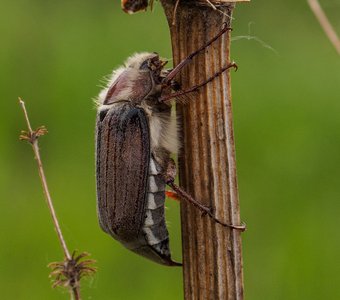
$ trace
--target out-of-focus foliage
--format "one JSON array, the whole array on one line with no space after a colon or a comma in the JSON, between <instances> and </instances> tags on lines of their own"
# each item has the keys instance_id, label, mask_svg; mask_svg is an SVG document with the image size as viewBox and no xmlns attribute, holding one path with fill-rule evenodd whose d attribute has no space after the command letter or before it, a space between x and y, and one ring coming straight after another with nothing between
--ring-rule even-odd
<instances>
[{"instance_id":1,"label":"out-of-focus foliage","mask_svg":"<svg viewBox=\"0 0 340 300\"><path fill-rule=\"evenodd\" d=\"M20 130L26 128L17 100L18 95L25 99L34 127L45 125L50 132L40 142L43 160L57 212L70 248L90 252L97 261L99 270L93 280L83 282L82 291L85 299L180 299L182 295L182 273L180 268L168 268L156 265L127 251L100 230L96 218L94 164L94 130L95 110L91 99L99 92L100 79L135 51L156 51L166 57L171 57L168 28L160 4L156 2L154 11L131 16L122 13L118 1L79 1L3 0L0 13L1 118L0 163L1 200L0 205L0 287L2 299L68 299L68 294L62 295L49 286L47 263L61 259L62 255L47 211L30 147L17 140ZM304 1L269 1L260 0L238 5L235 15L233 36L246 36L250 22L250 33L269 44L275 51L254 40L235 40L232 44L232 58L239 64L239 72L232 73L235 129L242 219L247 222L248 230L243 235L246 297L250 299L338 299L340 295L339 283L340 279L340 236L338 232L340 209L340 60ZM169 202L167 214L170 226L173 257L179 259L181 255L178 204ZM328 1L327 9L339 31L340 3Z\"/></svg>"}]
</instances>

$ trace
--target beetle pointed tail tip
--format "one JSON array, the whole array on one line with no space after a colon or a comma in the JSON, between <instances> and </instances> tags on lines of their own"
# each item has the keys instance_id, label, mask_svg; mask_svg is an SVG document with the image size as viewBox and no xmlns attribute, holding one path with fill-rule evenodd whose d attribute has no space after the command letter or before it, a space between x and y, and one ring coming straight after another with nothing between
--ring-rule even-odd
<instances>
[{"instance_id":1,"label":"beetle pointed tail tip","mask_svg":"<svg viewBox=\"0 0 340 300\"><path fill-rule=\"evenodd\" d=\"M180 263L174 261L170 261L168 265L170 266L177 267L178 266L179 267L184 266L182 265L184 264Z\"/></svg>"}]
</instances>

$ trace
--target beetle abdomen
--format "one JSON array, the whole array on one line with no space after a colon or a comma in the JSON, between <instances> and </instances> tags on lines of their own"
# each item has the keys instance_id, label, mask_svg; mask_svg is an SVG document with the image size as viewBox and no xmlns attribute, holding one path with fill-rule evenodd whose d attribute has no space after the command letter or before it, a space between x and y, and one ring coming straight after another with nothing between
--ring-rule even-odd
<instances>
[{"instance_id":1,"label":"beetle abdomen","mask_svg":"<svg viewBox=\"0 0 340 300\"><path fill-rule=\"evenodd\" d=\"M150 160L149 168L148 189L146 202L145 217L144 224L142 229L145 234L146 239L149 245L155 245L159 244L163 241L168 239L168 233L165 222L164 208L165 202L165 182L161 176L160 171L155 161L152 157ZM169 249L167 249L167 253L163 254L171 255Z\"/></svg>"},{"instance_id":2,"label":"beetle abdomen","mask_svg":"<svg viewBox=\"0 0 340 300\"><path fill-rule=\"evenodd\" d=\"M171 266L182 265L172 261L169 244L169 236L165 220L165 214L164 210L165 206L165 183L161 173L161 169L155 160L151 157L149 165L149 172L148 187L145 208L145 220L142 229L147 245L132 250L137 253L159 263Z\"/></svg>"}]
</instances>

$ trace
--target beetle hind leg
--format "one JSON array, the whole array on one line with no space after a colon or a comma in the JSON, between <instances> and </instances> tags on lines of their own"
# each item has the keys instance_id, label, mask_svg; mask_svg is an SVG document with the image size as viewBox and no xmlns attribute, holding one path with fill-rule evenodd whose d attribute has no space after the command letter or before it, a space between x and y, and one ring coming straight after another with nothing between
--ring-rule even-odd
<instances>
[{"instance_id":1,"label":"beetle hind leg","mask_svg":"<svg viewBox=\"0 0 340 300\"><path fill-rule=\"evenodd\" d=\"M167 185L170 186L180 199L187 201L193 205L197 208L202 211L203 215L207 215L217 223L225 227L228 227L232 229L239 230L243 232L246 228L245 224L243 222L241 225L237 225L229 224L223 222L216 218L211 207L208 207L202 204L196 200L189 194L187 193L177 185L173 182L176 176L176 167L175 163L171 158L168 163L167 169L165 174L163 176L165 180Z\"/></svg>"}]
</instances>

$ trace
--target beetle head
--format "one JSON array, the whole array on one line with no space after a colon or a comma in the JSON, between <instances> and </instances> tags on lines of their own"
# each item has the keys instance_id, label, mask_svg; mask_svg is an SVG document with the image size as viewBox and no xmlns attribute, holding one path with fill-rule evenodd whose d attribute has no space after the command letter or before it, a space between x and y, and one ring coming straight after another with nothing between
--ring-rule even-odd
<instances>
[{"instance_id":1,"label":"beetle head","mask_svg":"<svg viewBox=\"0 0 340 300\"><path fill-rule=\"evenodd\" d=\"M109 81L108 86L101 94L98 102L107 105L111 104L118 101L130 101L136 103L140 103L145 97L159 94L161 90L161 82L167 72L163 69L167 62L166 60L161 59L157 53L149 53L145 52L135 54L125 61L125 67L114 71L112 77Z\"/></svg>"},{"instance_id":2,"label":"beetle head","mask_svg":"<svg viewBox=\"0 0 340 300\"><path fill-rule=\"evenodd\" d=\"M136 54L127 60L126 64L129 68L133 68L141 72L150 72L152 77L156 84L159 84L161 80L161 76L164 70L164 66L169 62L159 57L158 53L154 52L152 53L140 53Z\"/></svg>"}]
</instances>

